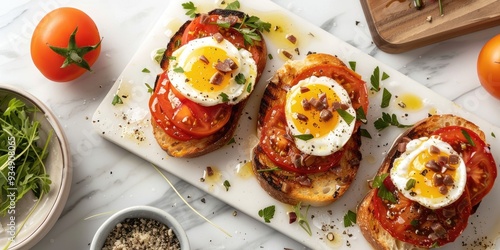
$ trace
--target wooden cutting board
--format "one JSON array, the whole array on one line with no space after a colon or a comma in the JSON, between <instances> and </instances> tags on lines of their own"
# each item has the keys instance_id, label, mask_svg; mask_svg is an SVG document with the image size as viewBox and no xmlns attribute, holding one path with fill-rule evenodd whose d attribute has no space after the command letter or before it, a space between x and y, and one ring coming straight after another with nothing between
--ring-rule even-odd
<instances>
[{"instance_id":1,"label":"wooden cutting board","mask_svg":"<svg viewBox=\"0 0 500 250\"><path fill-rule=\"evenodd\" d=\"M399 53L434 43L483 29L492 27L500 24L500 0L442 0L444 15L440 15L438 4L437 0L422 0L425 6L421 10L417 10L413 4L413 0L361 0L361 4L365 15L375 44L382 50L389 53Z\"/></svg>"}]
</instances>

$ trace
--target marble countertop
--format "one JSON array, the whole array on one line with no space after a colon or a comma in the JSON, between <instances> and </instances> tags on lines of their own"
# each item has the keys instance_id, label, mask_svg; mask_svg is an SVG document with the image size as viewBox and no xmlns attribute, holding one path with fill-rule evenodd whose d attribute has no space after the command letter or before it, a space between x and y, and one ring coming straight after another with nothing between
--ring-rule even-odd
<instances>
[{"instance_id":1,"label":"marble countertop","mask_svg":"<svg viewBox=\"0 0 500 250\"><path fill-rule=\"evenodd\" d=\"M88 249L95 232L100 225L112 212L134 205L150 205L161 208L173 214L187 231L193 249L307 249L303 245L220 201L209 194L173 176L168 175L185 198L201 213L217 224L231 230L232 238L215 229L188 209L163 179L147 162L101 137L93 127L91 119L94 112L155 23L168 5L170 1L148 0L139 2L128 0L99 1L53 0L31 1L3 1L0 16L0 82L26 89L50 107L65 130L70 145L73 168L73 178L70 195L60 219L48 234L34 249ZM277 4L301 16L309 21L422 84L494 125L500 126L500 116L496 115L500 102L489 95L480 85L476 72L477 55L485 42L500 32L500 27L491 28L400 54L388 54L381 51L374 45L359 1L325 0L272 0ZM55 83L43 77L32 63L30 56L30 39L34 28L43 15L51 10L63 6L75 7L84 11L94 19L103 38L101 56L91 71L74 81L66 83Z\"/></svg>"}]
</instances>

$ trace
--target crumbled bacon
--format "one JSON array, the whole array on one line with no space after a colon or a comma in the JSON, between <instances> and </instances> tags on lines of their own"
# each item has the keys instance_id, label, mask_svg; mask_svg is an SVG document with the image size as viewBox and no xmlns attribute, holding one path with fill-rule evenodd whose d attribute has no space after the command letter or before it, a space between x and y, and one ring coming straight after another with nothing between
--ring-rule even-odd
<instances>
[{"instance_id":1,"label":"crumbled bacon","mask_svg":"<svg viewBox=\"0 0 500 250\"><path fill-rule=\"evenodd\" d=\"M330 120L333 116L332 112L331 111L327 109L323 109L320 113L320 120L326 122Z\"/></svg>"},{"instance_id":2,"label":"crumbled bacon","mask_svg":"<svg viewBox=\"0 0 500 250\"><path fill-rule=\"evenodd\" d=\"M297 40L297 39L294 35L290 34L288 34L287 36L286 34L286 39L292 43L293 44L295 44Z\"/></svg>"},{"instance_id":3,"label":"crumbled bacon","mask_svg":"<svg viewBox=\"0 0 500 250\"><path fill-rule=\"evenodd\" d=\"M215 40L217 43L221 43L224 39L225 38L221 35L223 34L221 34L217 32L218 33L213 34L212 36Z\"/></svg>"},{"instance_id":4,"label":"crumbled bacon","mask_svg":"<svg viewBox=\"0 0 500 250\"><path fill-rule=\"evenodd\" d=\"M223 73L227 73L232 71L238 67L237 65L232 59L228 58L223 61L218 61L214 66L218 71Z\"/></svg>"},{"instance_id":5,"label":"crumbled bacon","mask_svg":"<svg viewBox=\"0 0 500 250\"><path fill-rule=\"evenodd\" d=\"M210 83L214 85L220 85L222 83L224 75L222 73L218 72L216 72L210 79Z\"/></svg>"},{"instance_id":6,"label":"crumbled bacon","mask_svg":"<svg viewBox=\"0 0 500 250\"><path fill-rule=\"evenodd\" d=\"M201 13L203 14L200 14L200 24L207 24L209 20L209 15L205 13Z\"/></svg>"},{"instance_id":7,"label":"crumbled bacon","mask_svg":"<svg viewBox=\"0 0 500 250\"><path fill-rule=\"evenodd\" d=\"M199 58L200 60L206 64L210 63L209 62L209 60L203 55L202 54Z\"/></svg>"}]
</instances>

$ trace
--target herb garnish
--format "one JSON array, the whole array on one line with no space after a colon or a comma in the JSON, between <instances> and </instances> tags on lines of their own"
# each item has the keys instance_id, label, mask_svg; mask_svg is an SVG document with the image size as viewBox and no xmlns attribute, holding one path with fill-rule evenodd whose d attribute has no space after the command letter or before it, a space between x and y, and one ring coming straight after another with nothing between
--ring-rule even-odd
<instances>
[{"instance_id":1,"label":"herb garnish","mask_svg":"<svg viewBox=\"0 0 500 250\"><path fill-rule=\"evenodd\" d=\"M123 102L121 98L118 94L115 94L114 98L113 96L112 105L115 106L117 104L123 104Z\"/></svg>"},{"instance_id":2,"label":"herb garnish","mask_svg":"<svg viewBox=\"0 0 500 250\"><path fill-rule=\"evenodd\" d=\"M142 68L144 69L140 72L145 73L150 73L150 70L146 68Z\"/></svg>"},{"instance_id":3,"label":"herb garnish","mask_svg":"<svg viewBox=\"0 0 500 250\"><path fill-rule=\"evenodd\" d=\"M153 93L154 91L154 89L147 83L145 83L145 84L147 88L147 92L149 93Z\"/></svg>"},{"instance_id":4,"label":"herb garnish","mask_svg":"<svg viewBox=\"0 0 500 250\"><path fill-rule=\"evenodd\" d=\"M382 117L378 118L374 123L375 128L379 131L380 131L392 125L393 126L395 126L399 128L405 128L412 127L412 125L408 125L400 124L395 114L391 114L393 115L383 112L382 113Z\"/></svg>"},{"instance_id":5,"label":"herb garnish","mask_svg":"<svg viewBox=\"0 0 500 250\"><path fill-rule=\"evenodd\" d=\"M275 211L275 207L276 206L272 205L258 211L258 215L263 218L266 223L270 223L270 220L274 217Z\"/></svg>"},{"instance_id":6,"label":"herb garnish","mask_svg":"<svg viewBox=\"0 0 500 250\"><path fill-rule=\"evenodd\" d=\"M228 191L230 187L231 186L229 181L227 180L226 179L223 183L224 187L225 187L226 191Z\"/></svg>"},{"instance_id":7,"label":"herb garnish","mask_svg":"<svg viewBox=\"0 0 500 250\"><path fill-rule=\"evenodd\" d=\"M382 102L381 103L381 108L387 108L389 106L392 95L385 87L383 90Z\"/></svg>"},{"instance_id":8,"label":"herb garnish","mask_svg":"<svg viewBox=\"0 0 500 250\"><path fill-rule=\"evenodd\" d=\"M383 183L384 181L389 175L388 173L385 173L381 175L375 177L372 185L374 188L378 188L378 192L377 193L378 197L379 197L392 203L396 203L396 199L393 193L389 191Z\"/></svg>"},{"instance_id":9,"label":"herb garnish","mask_svg":"<svg viewBox=\"0 0 500 250\"><path fill-rule=\"evenodd\" d=\"M240 8L240 4L239 1L235 1L233 2L228 4L225 9L232 10L238 10Z\"/></svg>"},{"instance_id":10,"label":"herb garnish","mask_svg":"<svg viewBox=\"0 0 500 250\"><path fill-rule=\"evenodd\" d=\"M348 62L350 67L354 72L356 69L356 61L350 61Z\"/></svg>"},{"instance_id":11,"label":"herb garnish","mask_svg":"<svg viewBox=\"0 0 500 250\"><path fill-rule=\"evenodd\" d=\"M163 57L164 53L166 49L165 48L161 48L161 49L156 50L154 57L154 60L159 64L160 64Z\"/></svg>"},{"instance_id":12,"label":"herb garnish","mask_svg":"<svg viewBox=\"0 0 500 250\"><path fill-rule=\"evenodd\" d=\"M229 98L227 94L223 92L218 95L222 98L223 103L224 102L228 102L229 100Z\"/></svg>"},{"instance_id":13,"label":"herb garnish","mask_svg":"<svg viewBox=\"0 0 500 250\"><path fill-rule=\"evenodd\" d=\"M179 73L184 73L184 69L183 68L179 66L180 67L175 67L173 70L174 72Z\"/></svg>"},{"instance_id":14,"label":"herb garnish","mask_svg":"<svg viewBox=\"0 0 500 250\"><path fill-rule=\"evenodd\" d=\"M196 15L197 8L194 4L193 2L189 1L190 2L182 3L182 7L188 11L184 14L186 15L190 17L190 18L194 18Z\"/></svg>"},{"instance_id":15,"label":"herb garnish","mask_svg":"<svg viewBox=\"0 0 500 250\"><path fill-rule=\"evenodd\" d=\"M356 225L357 214L354 212L350 210L348 210L346 214L344 216L344 227L349 227L354 225L355 223Z\"/></svg>"},{"instance_id":16,"label":"herb garnish","mask_svg":"<svg viewBox=\"0 0 500 250\"><path fill-rule=\"evenodd\" d=\"M380 70L378 66L374 69L374 70L370 78L370 80L372 87L370 88L371 90L376 92L380 91L380 80L385 80L389 78L389 75L384 72L382 74L382 78L380 78Z\"/></svg>"},{"instance_id":17,"label":"herb garnish","mask_svg":"<svg viewBox=\"0 0 500 250\"><path fill-rule=\"evenodd\" d=\"M368 131L368 130L361 128L360 129L360 135L367 138L372 139L372 138L369 132Z\"/></svg>"},{"instance_id":18,"label":"herb garnish","mask_svg":"<svg viewBox=\"0 0 500 250\"><path fill-rule=\"evenodd\" d=\"M408 179L407 184L406 182L405 190L407 190L407 191L415 187L416 181L417 180L410 178L412 179Z\"/></svg>"},{"instance_id":19,"label":"herb garnish","mask_svg":"<svg viewBox=\"0 0 500 250\"><path fill-rule=\"evenodd\" d=\"M248 17L246 14L242 22L236 30L242 34L244 39L245 43L248 44L252 45L254 41L260 41L262 40L260 36L255 32L257 31L262 32L266 31L269 32L272 25L268 22L263 22L260 18L256 16L252 16ZM243 27L246 26L245 28Z\"/></svg>"},{"instance_id":20,"label":"herb garnish","mask_svg":"<svg viewBox=\"0 0 500 250\"><path fill-rule=\"evenodd\" d=\"M311 134L302 134L298 135L294 135L295 138L302 140L307 141L314 138L315 137Z\"/></svg>"},{"instance_id":21,"label":"herb garnish","mask_svg":"<svg viewBox=\"0 0 500 250\"><path fill-rule=\"evenodd\" d=\"M235 79L236 83L241 85L245 84L246 80L245 76L241 73L238 73L235 77Z\"/></svg>"},{"instance_id":22,"label":"herb garnish","mask_svg":"<svg viewBox=\"0 0 500 250\"><path fill-rule=\"evenodd\" d=\"M301 204L300 202L295 206L294 207L294 211L297 216L298 222L301 227L311 236L312 235L312 231L308 222L307 217L308 211L310 207L310 205L308 205L304 214L301 213Z\"/></svg>"},{"instance_id":23,"label":"herb garnish","mask_svg":"<svg viewBox=\"0 0 500 250\"><path fill-rule=\"evenodd\" d=\"M475 145L475 144L470 135L465 129L461 129L461 131L464 136L467 140L470 145L474 147Z\"/></svg>"},{"instance_id":24,"label":"herb garnish","mask_svg":"<svg viewBox=\"0 0 500 250\"><path fill-rule=\"evenodd\" d=\"M360 121L364 124L368 123L367 122L366 114L365 113L363 107L358 107L360 108L356 109L356 120Z\"/></svg>"},{"instance_id":25,"label":"herb garnish","mask_svg":"<svg viewBox=\"0 0 500 250\"><path fill-rule=\"evenodd\" d=\"M336 110L340 117L349 125L350 125L355 118L354 116L349 113L345 110L341 109L338 109Z\"/></svg>"}]
</instances>

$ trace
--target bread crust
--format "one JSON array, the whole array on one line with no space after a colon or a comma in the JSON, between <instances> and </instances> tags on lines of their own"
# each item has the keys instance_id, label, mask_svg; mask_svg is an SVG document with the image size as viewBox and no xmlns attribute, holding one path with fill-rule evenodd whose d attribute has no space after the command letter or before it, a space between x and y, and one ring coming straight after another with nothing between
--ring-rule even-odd
<instances>
[{"instance_id":1,"label":"bread crust","mask_svg":"<svg viewBox=\"0 0 500 250\"><path fill-rule=\"evenodd\" d=\"M338 199L344 194L355 178L362 157L360 152L361 138L359 128L352 135L344 147L344 153L338 164L326 172L306 175L311 181L311 187L301 185L297 178L298 174L281 169L278 171L266 171L266 170L278 168L258 144L253 150L253 170L260 185L270 196L284 203L295 205L299 203L317 206L323 206L329 204ZM296 61L289 61L282 66L276 73L267 86L261 102L257 127L260 138L260 131L264 123L264 118L272 106L284 105L286 98L286 93L295 77L304 72L319 65L346 66L343 62L334 56L326 54L310 54L304 60Z\"/></svg>"},{"instance_id":2,"label":"bread crust","mask_svg":"<svg viewBox=\"0 0 500 250\"><path fill-rule=\"evenodd\" d=\"M229 121L220 130L213 134L203 138L187 140L188 141L179 140L168 135L158 123L151 118L153 134L160 147L170 156L182 158L191 158L200 156L216 150L227 144L233 136L244 108L248 99L248 98L232 106L231 115ZM192 21L188 20L181 26L168 43L164 53L160 64L163 70L167 70L169 63L169 59L173 52L176 50L185 30ZM260 33L255 31L261 36L262 40L254 43L252 47L258 51L261 56L256 62L257 67L256 85L258 82L266 65L267 49L264 39ZM208 14L220 15L225 17L230 15L238 17L240 21L244 18L245 13L239 11L233 10L216 9L209 12ZM158 76L154 85L158 84Z\"/></svg>"},{"instance_id":3,"label":"bread crust","mask_svg":"<svg viewBox=\"0 0 500 250\"><path fill-rule=\"evenodd\" d=\"M357 212L357 223L365 239L377 250L390 250L423 249L416 246L399 240L395 238L387 231L382 227L375 216L374 210L375 210L372 200L373 196L376 195L376 189L371 189L368 193L358 205ZM469 129L474 132L484 141L486 136L477 125L463 118L449 114L442 115L433 115L419 122L399 136L395 141L383 162L376 175L380 175L384 173L388 173L391 167L392 163L400 154L397 149L397 145L406 137L413 139L430 136L435 130L448 126L460 126Z\"/></svg>"}]
</instances>

